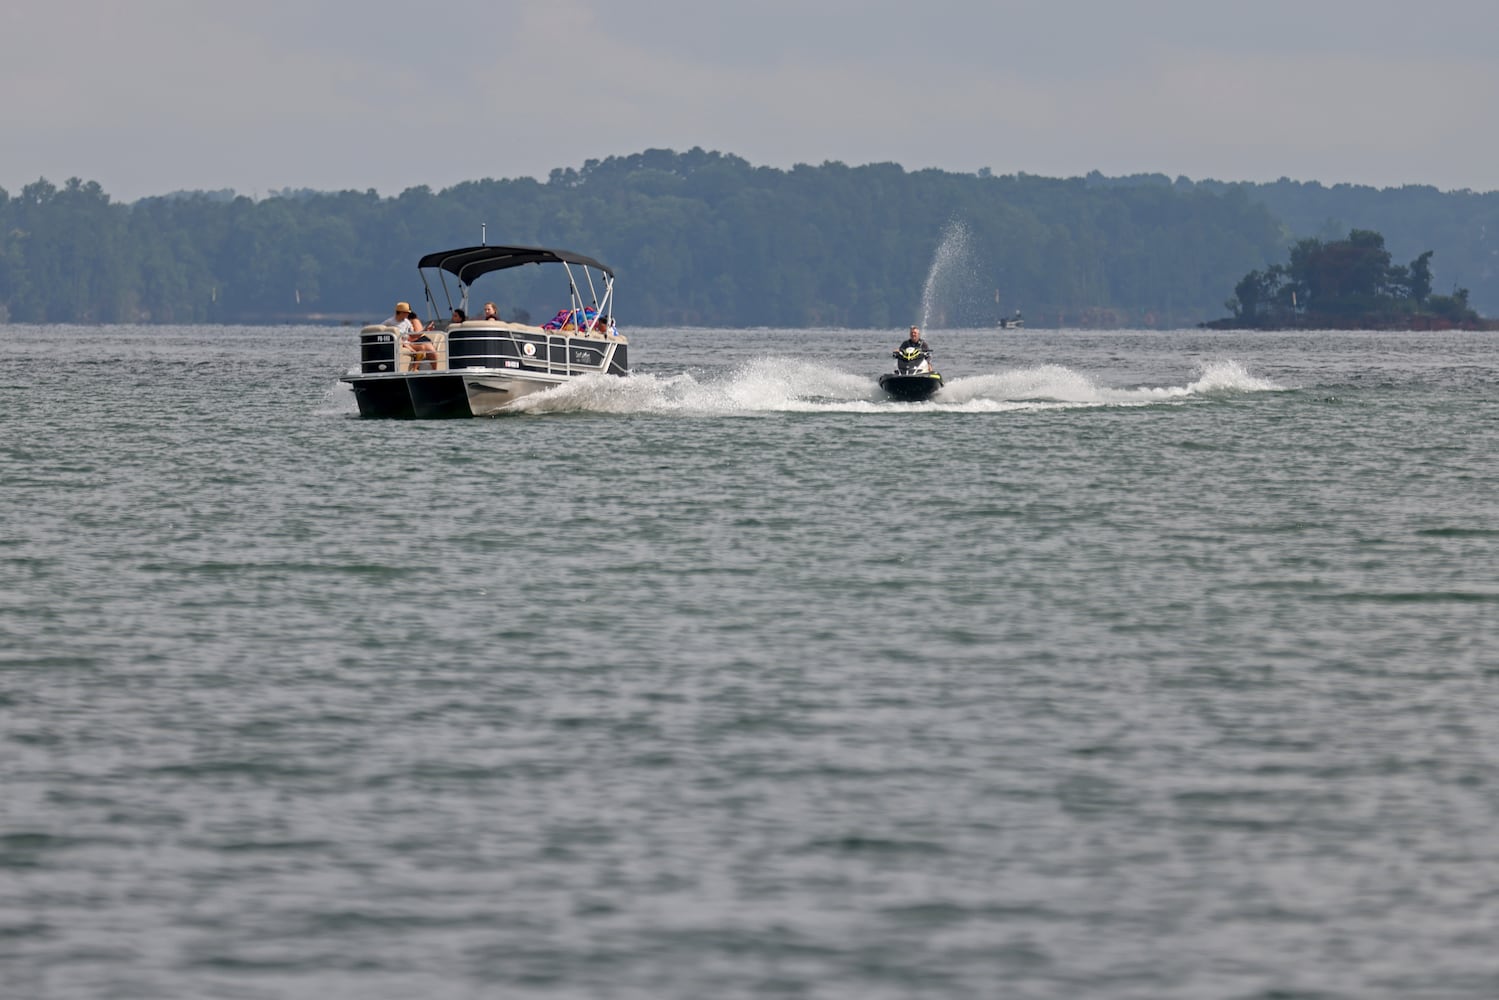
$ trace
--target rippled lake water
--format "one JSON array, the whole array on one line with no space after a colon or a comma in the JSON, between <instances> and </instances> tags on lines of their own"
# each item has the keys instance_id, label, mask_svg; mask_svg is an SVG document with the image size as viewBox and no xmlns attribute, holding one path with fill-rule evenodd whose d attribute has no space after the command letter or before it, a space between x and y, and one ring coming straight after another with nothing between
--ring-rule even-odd
<instances>
[{"instance_id":1,"label":"rippled lake water","mask_svg":"<svg viewBox=\"0 0 1499 1000\"><path fill-rule=\"evenodd\" d=\"M874 383L901 331L645 330L632 335L633 377L570 385L503 419L448 422L362 422L338 377L358 361L351 329L10 327L0 327L10 365L0 372L0 994L24 998L915 997L1495 997L1499 988L1499 408L1495 334L929 331L947 387L927 405L882 402Z\"/></svg>"}]
</instances>

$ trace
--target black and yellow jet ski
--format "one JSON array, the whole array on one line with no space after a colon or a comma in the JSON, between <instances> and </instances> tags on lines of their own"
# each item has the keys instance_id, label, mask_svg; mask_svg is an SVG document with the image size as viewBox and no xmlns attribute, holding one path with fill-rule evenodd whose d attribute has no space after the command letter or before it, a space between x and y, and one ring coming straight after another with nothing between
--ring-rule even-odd
<instances>
[{"instance_id":1,"label":"black and yellow jet ski","mask_svg":"<svg viewBox=\"0 0 1499 1000\"><path fill-rule=\"evenodd\" d=\"M880 388L893 398L905 401L921 401L929 398L942 387L942 376L932 368L929 354L915 347L904 347L892 352L897 362L895 372L881 375L878 380Z\"/></svg>"}]
</instances>

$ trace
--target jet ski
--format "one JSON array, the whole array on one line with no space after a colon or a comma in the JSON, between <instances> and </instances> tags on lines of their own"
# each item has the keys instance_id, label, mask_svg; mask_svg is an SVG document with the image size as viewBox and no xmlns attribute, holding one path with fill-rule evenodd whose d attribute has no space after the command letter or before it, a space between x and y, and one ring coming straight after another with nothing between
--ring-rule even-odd
<instances>
[{"instance_id":1,"label":"jet ski","mask_svg":"<svg viewBox=\"0 0 1499 1000\"><path fill-rule=\"evenodd\" d=\"M893 398L906 401L918 401L927 399L942 387L942 376L932 368L929 355L914 347L904 347L892 353L897 360L895 372L880 375L878 380L880 388Z\"/></svg>"}]
</instances>

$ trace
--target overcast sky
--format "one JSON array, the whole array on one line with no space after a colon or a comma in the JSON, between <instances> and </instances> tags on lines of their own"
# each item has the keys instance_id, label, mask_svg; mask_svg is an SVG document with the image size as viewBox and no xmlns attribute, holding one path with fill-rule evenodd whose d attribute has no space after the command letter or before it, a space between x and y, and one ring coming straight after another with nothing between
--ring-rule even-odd
<instances>
[{"instance_id":1,"label":"overcast sky","mask_svg":"<svg viewBox=\"0 0 1499 1000\"><path fill-rule=\"evenodd\" d=\"M905 167L1065 176L1151 172L1226 180L1297 179L1393 186L1411 183L1489 191L1499 187L1499 4L1496 0L970 0L752 0L441 0L434 4L377 0L7 0L0 12L7 53L0 61L0 185L13 195L36 178L97 180L116 201L186 189L232 188L252 196L283 188L376 189L387 196L421 183L439 189L472 178L546 176L551 169L656 148L719 150L760 165L895 162Z\"/></svg>"}]
</instances>

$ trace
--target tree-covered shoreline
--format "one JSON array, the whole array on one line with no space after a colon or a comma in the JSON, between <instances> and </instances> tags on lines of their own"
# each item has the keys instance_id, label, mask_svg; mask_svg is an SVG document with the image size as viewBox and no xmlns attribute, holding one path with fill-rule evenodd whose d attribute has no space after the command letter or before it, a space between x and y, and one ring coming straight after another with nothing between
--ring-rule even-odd
<instances>
[{"instance_id":1,"label":"tree-covered shoreline","mask_svg":"<svg viewBox=\"0 0 1499 1000\"><path fill-rule=\"evenodd\" d=\"M1300 237L1267 204L1275 196L1296 195L1300 219L1314 216L1318 189L1359 227L1377 228L1382 213L1401 216L1406 231L1422 229L1405 217L1417 202L1432 221L1429 241L1442 265L1478 274L1474 307L1499 309L1484 221L1499 235L1499 194L1438 196L1428 189L1377 191L1177 181L1156 175L1113 179L907 171L895 164L755 167L736 156L698 150L654 150L553 171L549 179L474 180L436 192L422 186L399 193L284 191L259 200L222 192L180 193L119 204L95 182L38 180L12 195L0 189L0 321L15 323L226 323L353 322L387 315L391 301L420 297L414 261L433 249L478 243L485 223L489 242L561 246L603 259L619 274L619 316L625 326L889 327L920 319L922 290L945 229L959 221L971 237L929 322L943 326L989 326L1021 309L1029 325L1179 328L1210 321L1240 276L1272 267ZM1432 278L1443 289L1457 280L1433 269ZM544 313L552 302L514 303Z\"/></svg>"},{"instance_id":2,"label":"tree-covered shoreline","mask_svg":"<svg viewBox=\"0 0 1499 1000\"><path fill-rule=\"evenodd\" d=\"M1345 239L1326 241L1315 238L1300 239L1290 250L1288 262L1249 272L1236 284L1234 296L1225 303L1232 315L1203 325L1214 329L1352 329L1397 330L1496 329L1499 325L1482 319L1469 305L1470 290L1456 287L1450 295L1433 295L1431 262L1435 252L1427 250L1406 265L1394 264L1381 233L1354 228Z\"/></svg>"}]
</instances>

